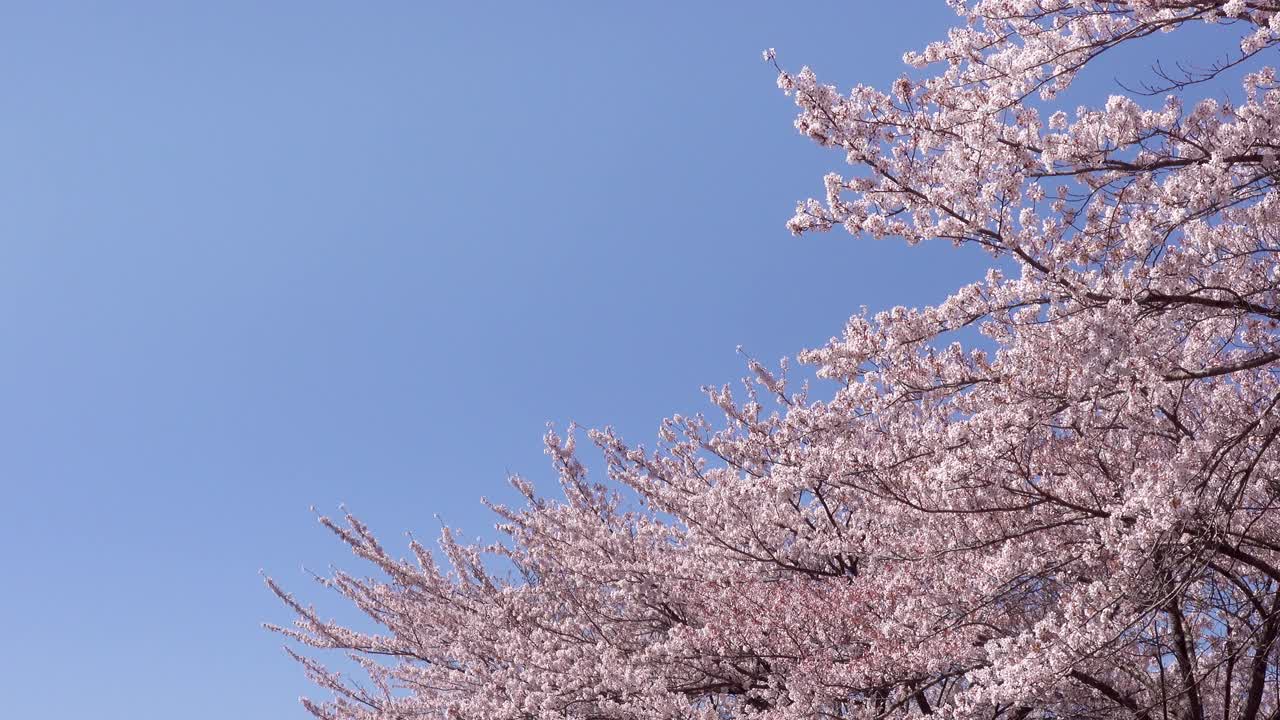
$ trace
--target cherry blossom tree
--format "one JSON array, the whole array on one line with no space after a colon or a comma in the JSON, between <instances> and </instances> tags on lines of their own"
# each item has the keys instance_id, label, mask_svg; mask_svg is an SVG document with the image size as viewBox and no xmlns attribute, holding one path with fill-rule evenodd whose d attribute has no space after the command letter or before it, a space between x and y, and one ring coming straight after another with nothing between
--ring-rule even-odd
<instances>
[{"instance_id":1,"label":"cherry blossom tree","mask_svg":"<svg viewBox=\"0 0 1280 720\"><path fill-rule=\"evenodd\" d=\"M305 647L295 655L331 699L304 703L319 718L599 719L842 718L1253 720L1280 719L1280 446L1280 191L1280 85L1267 62L1280 39L1280 3L1275 0L950 0L959 20L946 38L904 58L911 68L886 91L860 85L843 94L808 70L779 71L779 85L798 105L797 129L847 159L848 174L826 176L824 197L801 202L789 227L797 233L841 227L853 234L981 246L993 256L989 273L936 305L853 316L841 336L797 357L824 381L811 393L753 360L745 390L710 389L716 417L673 417L662 425L656 450L631 446L608 430L585 433L604 455L608 478L590 481L574 447L579 431L545 438L564 496L547 498L516 477L524 507L494 506L505 540L490 547L470 546L446 529L437 554L414 542L409 559L396 558L355 518L321 521L374 568L373 578L339 572L322 580L365 612L379 631L364 632L328 621L268 580L298 619L279 631ZM1206 68L1155 66L1148 86L1073 109L1054 99L1105 52L1169 31L1218 41L1220 61ZM309 648L346 650L370 677L363 681L327 669ZM515 570L493 572L492 554Z\"/></svg>"}]
</instances>

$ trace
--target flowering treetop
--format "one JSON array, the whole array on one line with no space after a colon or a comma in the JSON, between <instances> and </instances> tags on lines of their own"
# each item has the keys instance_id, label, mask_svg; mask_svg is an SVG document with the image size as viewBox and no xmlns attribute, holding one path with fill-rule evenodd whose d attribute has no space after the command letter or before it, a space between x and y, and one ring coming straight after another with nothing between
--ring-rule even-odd
<instances>
[{"instance_id":1,"label":"flowering treetop","mask_svg":"<svg viewBox=\"0 0 1280 720\"><path fill-rule=\"evenodd\" d=\"M297 655L333 700L305 705L321 718L593 718L676 719L940 716L950 720L1123 717L1138 720L1276 720L1280 715L1280 510L1280 341L1280 196L1275 189L1280 149L1280 85L1265 62L1280 38L1280 3L1267 0L950 0L961 20L946 38L904 58L915 69L885 90L858 86L843 94L808 70L779 72L779 85L799 105L798 130L843 154L851 170L825 178L825 197L802 202L788 226L797 233L843 227L851 234L975 244L1006 260L938 305L855 316L836 340L799 356L836 388L822 399L791 390L785 376L753 361L745 393L709 390L724 419L676 416L663 423L656 452L627 445L609 430L588 433L606 457L610 484L591 482L575 453L575 435L546 437L565 496L548 500L517 477L525 508L495 506L508 540L489 548L464 545L447 529L439 542L446 567L415 542L410 560L393 557L356 518L323 522L381 572L372 580L340 572L326 580L382 628L369 634L328 622L272 584L299 619L280 631L309 647L347 650L370 674L367 687ZM1213 67L1164 72L1144 95L1117 95L1068 111L1053 99L1103 52L1192 24L1212 23L1224 54ZM1198 89L1238 66L1248 71L1232 99L1198 99ZM502 579L485 568L485 552L508 559L519 578ZM952 339L965 326L981 330L986 348L968 348Z\"/></svg>"}]
</instances>

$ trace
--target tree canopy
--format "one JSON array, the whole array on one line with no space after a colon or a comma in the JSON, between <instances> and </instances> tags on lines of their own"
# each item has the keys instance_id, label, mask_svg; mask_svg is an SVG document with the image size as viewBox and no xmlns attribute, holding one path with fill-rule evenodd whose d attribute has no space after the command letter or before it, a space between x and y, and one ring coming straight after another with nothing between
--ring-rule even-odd
<instances>
[{"instance_id":1,"label":"tree canopy","mask_svg":"<svg viewBox=\"0 0 1280 720\"><path fill-rule=\"evenodd\" d=\"M585 433L606 459L608 482L589 480L572 432L545 438L564 496L545 498L518 477L524 507L495 506L506 540L490 547L468 546L446 529L436 556L415 541L407 560L395 556L355 517L321 521L378 571L373 578L339 572L324 580L381 627L370 634L327 621L272 583L298 620L280 631L306 647L349 651L371 678L362 684L327 669L313 652L295 655L332 699L304 704L318 717L344 720L577 718L663 720L939 717L957 720L1128 718L1134 720L1275 720L1280 717L1280 511L1280 336L1280 163L1280 87L1269 61L1280 38L1280 3L1267 0L951 0L959 19L947 37L903 58L913 68L885 90L859 85L844 94L806 69L779 72L778 85L797 102L799 131L848 160L847 175L826 175L824 197L801 202L788 226L797 233L841 227L855 235L982 246L994 259L984 280L957 288L941 304L855 316L829 345L799 353L830 391L794 389L785 374L752 360L745 390L711 389L717 417L671 417L660 429L656 450L629 445L608 429ZM1111 48L1208 23L1222 53L1211 67L1156 65L1150 85L1069 109L1054 98ZM487 569L487 553L516 568L510 579ZM966 327L985 337L968 347L956 339ZM1225 75L1244 80L1215 98Z\"/></svg>"}]
</instances>

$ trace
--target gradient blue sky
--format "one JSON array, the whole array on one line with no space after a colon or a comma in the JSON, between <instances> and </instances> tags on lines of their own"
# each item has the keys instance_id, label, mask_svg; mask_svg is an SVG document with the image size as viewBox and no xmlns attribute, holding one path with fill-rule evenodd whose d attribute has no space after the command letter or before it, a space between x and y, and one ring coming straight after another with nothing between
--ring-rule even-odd
<instances>
[{"instance_id":1,"label":"gradient blue sky","mask_svg":"<svg viewBox=\"0 0 1280 720\"><path fill-rule=\"evenodd\" d=\"M259 622L289 619L257 575L262 567L308 599L327 600L301 570L355 563L315 522L308 505L331 513L344 501L395 545L405 529L434 536L439 514L471 535L492 535L479 496L505 498L508 471L549 479L540 439L546 422L613 423L628 437L647 441L664 415L705 409L699 385L732 381L743 372L736 345L767 361L826 341L858 307L937 301L956 283L979 276L984 257L943 246L915 248L832 235L796 240L783 229L795 200L821 192L820 176L841 162L794 134L791 106L758 54L773 45L790 68L810 64L831 81L887 83L901 71L900 54L939 36L951 17L941 2L844 2L782 3L6 3L0 21L0 478L3 487L0 686L6 716L18 718L300 718L305 681Z\"/></svg>"}]
</instances>

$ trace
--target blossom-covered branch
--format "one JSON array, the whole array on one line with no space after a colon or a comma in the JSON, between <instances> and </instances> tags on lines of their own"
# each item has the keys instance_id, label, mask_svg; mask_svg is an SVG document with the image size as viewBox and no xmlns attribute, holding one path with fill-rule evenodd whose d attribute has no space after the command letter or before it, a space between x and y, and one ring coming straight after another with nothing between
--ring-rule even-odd
<instances>
[{"instance_id":1,"label":"blossom-covered branch","mask_svg":"<svg viewBox=\"0 0 1280 720\"><path fill-rule=\"evenodd\" d=\"M1280 717L1280 375L1280 193L1280 85L1267 62L1280 38L1280 4L1258 0L950 0L961 20L946 38L904 58L913 68L886 91L860 85L843 94L808 70L779 71L779 85L799 105L798 130L847 159L848 174L826 176L824 197L801 202L789 227L797 233L841 227L853 234L978 245L993 254L992 270L936 305L855 316L829 344L798 355L834 388L821 398L791 391L785 376L752 360L744 396L720 387L707 392L722 418L674 417L663 423L656 451L631 446L608 430L586 433L607 461L608 482L593 482L575 453L576 432L546 437L564 497L546 499L517 477L525 507L495 507L506 541L487 548L464 545L447 529L439 542L445 565L415 542L409 560L395 558L354 518L323 522L379 573L374 579L339 573L324 580L382 628L370 634L330 623L272 583L298 620L280 631L306 647L348 651L371 678L368 687L300 655L309 674L333 699L306 707L331 720L431 717L482 720L565 717L664 720L937 717L958 720L1096 719L1273 720ZM1206 70L1159 71L1161 99L1116 95L1068 112L1054 98L1110 49L1192 24L1213 24L1226 59ZM1238 68L1245 74L1233 101L1195 95ZM963 327L978 327L986 341L972 348L952 340ZM510 563L514 580L487 570L487 552Z\"/></svg>"}]
</instances>

